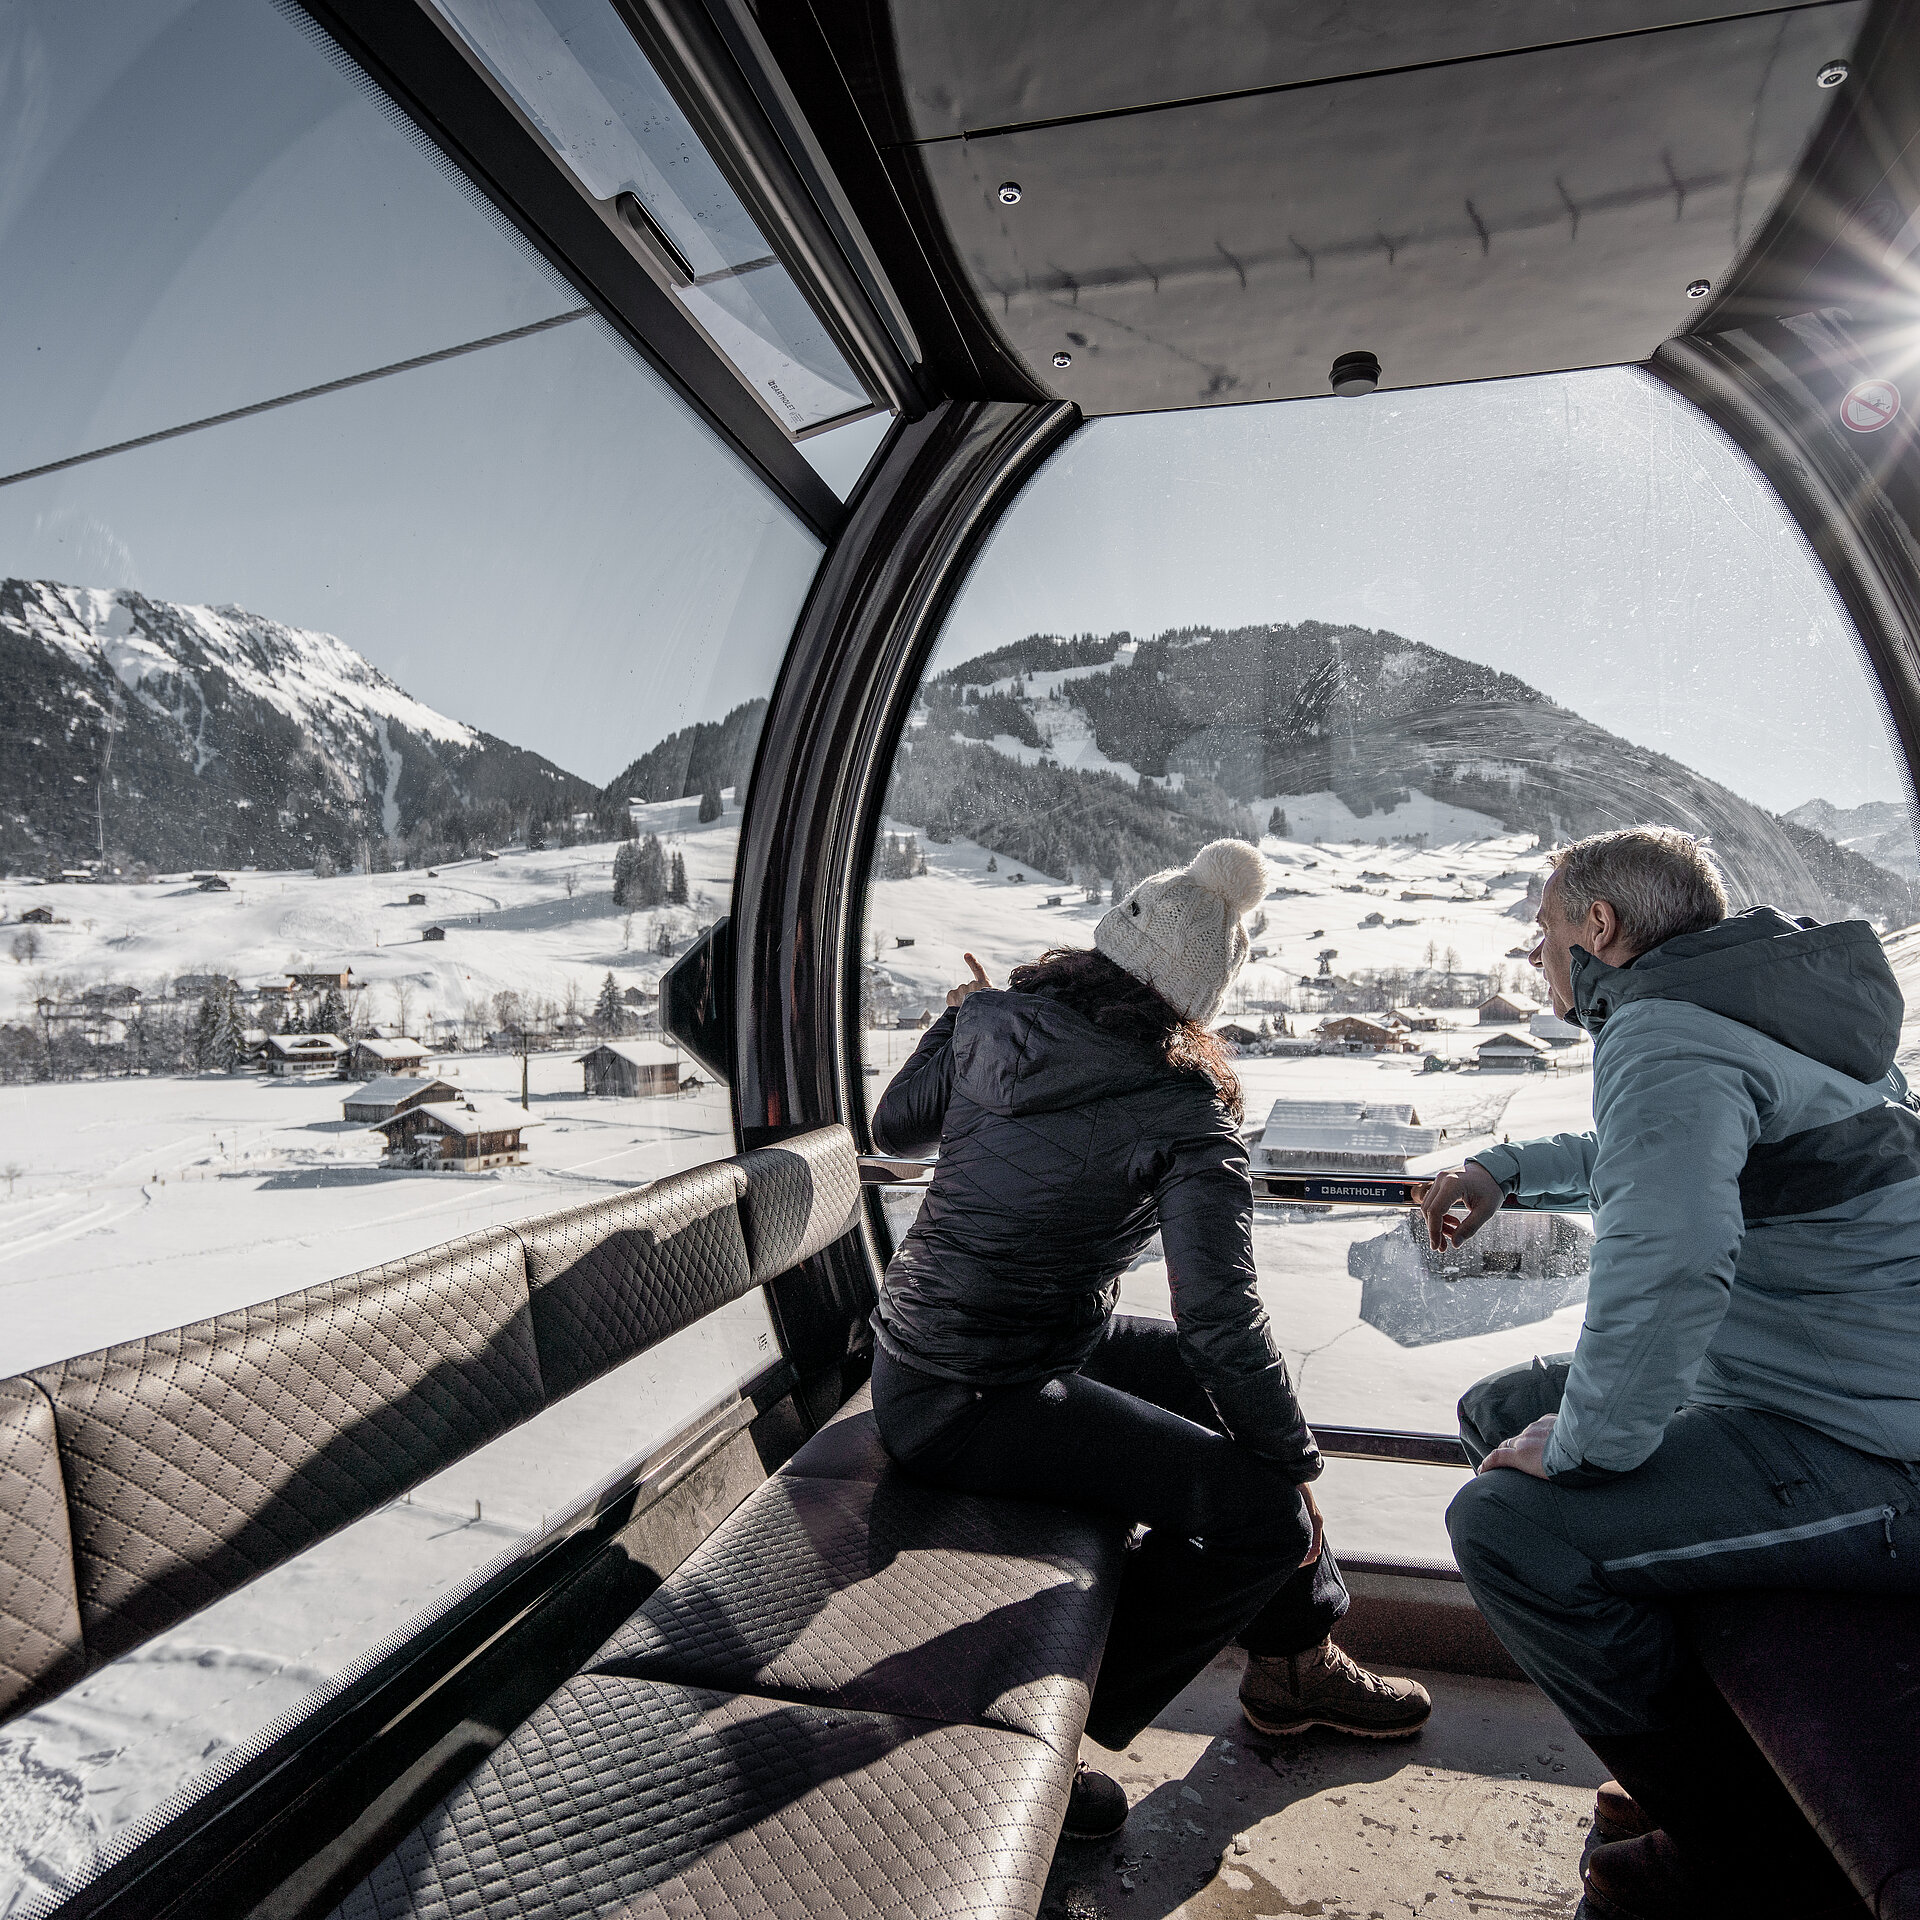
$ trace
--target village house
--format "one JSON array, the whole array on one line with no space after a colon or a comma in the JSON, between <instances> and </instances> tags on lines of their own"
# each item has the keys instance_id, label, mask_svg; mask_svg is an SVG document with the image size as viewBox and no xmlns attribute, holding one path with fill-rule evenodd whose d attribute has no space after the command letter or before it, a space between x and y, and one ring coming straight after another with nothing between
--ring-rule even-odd
<instances>
[{"instance_id":1,"label":"village house","mask_svg":"<svg viewBox=\"0 0 1920 1920\"><path fill-rule=\"evenodd\" d=\"M346 1042L331 1034L293 1033L267 1035L264 1058L268 1073L277 1076L313 1076L337 1074L349 1051Z\"/></svg>"},{"instance_id":2,"label":"village house","mask_svg":"<svg viewBox=\"0 0 1920 1920\"><path fill-rule=\"evenodd\" d=\"M1386 1019L1352 1015L1343 1015L1324 1020L1317 1031L1322 1042L1352 1053L1416 1051L1403 1033Z\"/></svg>"},{"instance_id":3,"label":"village house","mask_svg":"<svg viewBox=\"0 0 1920 1920\"><path fill-rule=\"evenodd\" d=\"M1412 1104L1332 1100L1282 1100L1275 1101L1252 1157L1255 1169L1360 1171L1392 1175L1405 1174L1410 1160L1439 1150L1448 1136L1444 1128L1423 1126Z\"/></svg>"},{"instance_id":4,"label":"village house","mask_svg":"<svg viewBox=\"0 0 1920 1920\"><path fill-rule=\"evenodd\" d=\"M1256 1029L1239 1020L1222 1020L1214 1023L1211 1030L1215 1037L1235 1047L1253 1046L1259 1043L1261 1036Z\"/></svg>"},{"instance_id":5,"label":"village house","mask_svg":"<svg viewBox=\"0 0 1920 1920\"><path fill-rule=\"evenodd\" d=\"M437 924L426 928L422 931L421 938L424 942L443 942L446 937L446 930Z\"/></svg>"},{"instance_id":6,"label":"village house","mask_svg":"<svg viewBox=\"0 0 1920 1920\"><path fill-rule=\"evenodd\" d=\"M528 1156L521 1136L526 1129L543 1123L509 1102L482 1097L406 1106L369 1130L380 1131L387 1141L385 1165L435 1171L475 1171L525 1164Z\"/></svg>"},{"instance_id":7,"label":"village house","mask_svg":"<svg viewBox=\"0 0 1920 1920\"><path fill-rule=\"evenodd\" d=\"M389 1038L371 1036L355 1040L349 1061L342 1069L353 1077L407 1073L417 1070L423 1063L425 1051L420 1042L404 1036Z\"/></svg>"},{"instance_id":8,"label":"village house","mask_svg":"<svg viewBox=\"0 0 1920 1920\"><path fill-rule=\"evenodd\" d=\"M366 983L353 981L350 966L341 965L315 970L290 970L285 974L286 984L284 991L291 993L323 992L329 989L344 991L357 990Z\"/></svg>"},{"instance_id":9,"label":"village house","mask_svg":"<svg viewBox=\"0 0 1920 1920\"><path fill-rule=\"evenodd\" d=\"M23 911L19 917L21 922L31 924L53 924L55 917L52 909L42 906L34 906Z\"/></svg>"},{"instance_id":10,"label":"village house","mask_svg":"<svg viewBox=\"0 0 1920 1920\"><path fill-rule=\"evenodd\" d=\"M583 1069L583 1090L588 1095L623 1096L675 1094L680 1090L681 1060L677 1052L657 1042L625 1040L607 1040L577 1058Z\"/></svg>"},{"instance_id":11,"label":"village house","mask_svg":"<svg viewBox=\"0 0 1920 1920\"><path fill-rule=\"evenodd\" d=\"M1413 1008L1399 1008L1391 1010L1388 1016L1389 1023L1396 1025L1410 1032L1434 1032L1442 1030L1444 1023L1438 1015Z\"/></svg>"},{"instance_id":12,"label":"village house","mask_svg":"<svg viewBox=\"0 0 1920 1920\"><path fill-rule=\"evenodd\" d=\"M198 891L205 893L231 891L230 883L216 874L197 881L196 886Z\"/></svg>"},{"instance_id":13,"label":"village house","mask_svg":"<svg viewBox=\"0 0 1920 1920\"><path fill-rule=\"evenodd\" d=\"M425 905L427 897L424 892L415 891L409 893L407 897L407 905L412 906Z\"/></svg>"},{"instance_id":14,"label":"village house","mask_svg":"<svg viewBox=\"0 0 1920 1920\"><path fill-rule=\"evenodd\" d=\"M1540 1009L1539 1004L1520 994L1495 993L1479 1004L1477 1021L1482 1025L1519 1025L1527 1023Z\"/></svg>"},{"instance_id":15,"label":"village house","mask_svg":"<svg viewBox=\"0 0 1920 1920\"><path fill-rule=\"evenodd\" d=\"M434 1077L386 1075L375 1078L347 1095L343 1103L343 1120L375 1125L410 1107L459 1100L460 1090L444 1080Z\"/></svg>"},{"instance_id":16,"label":"village house","mask_svg":"<svg viewBox=\"0 0 1920 1920\"><path fill-rule=\"evenodd\" d=\"M1550 1050L1546 1043L1529 1035L1509 1032L1497 1034L1479 1045L1475 1052L1481 1069L1497 1071L1527 1071L1542 1068Z\"/></svg>"}]
</instances>

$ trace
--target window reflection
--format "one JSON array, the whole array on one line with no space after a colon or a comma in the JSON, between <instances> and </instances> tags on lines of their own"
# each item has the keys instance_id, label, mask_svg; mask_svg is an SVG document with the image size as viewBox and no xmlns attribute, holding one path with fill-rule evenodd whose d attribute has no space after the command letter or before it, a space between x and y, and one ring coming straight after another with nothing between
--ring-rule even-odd
<instances>
[{"instance_id":1,"label":"window reflection","mask_svg":"<svg viewBox=\"0 0 1920 1920\"><path fill-rule=\"evenodd\" d=\"M1097 919L1133 882L1225 832L1257 840L1273 866L1274 889L1249 922L1254 956L1222 1011L1220 1029L1238 1050L1255 1170L1419 1175L1485 1146L1591 1124L1591 1044L1552 1016L1527 956L1548 850L1566 838L1645 818L1710 836L1739 898L1821 918L1868 917L1906 966L1920 872L1908 782L1851 629L1811 553L1764 482L1712 427L1646 375L1621 369L1463 388L1095 422L1058 453L996 533L951 615L899 748L864 911L865 1086L872 1105L976 953L996 981L1047 946L1090 944ZM1591 1226L1581 1215L1502 1221L1456 1258L1436 1259L1401 1209L1262 1204L1254 1233L1264 1292L1310 1417L1324 1423L1451 1433L1459 1391L1496 1367L1575 1344ZM1344 1535L1377 1550L1444 1556L1436 1471L1340 1466ZM1166 1272L1155 1247L1123 1281L1122 1308L1168 1312ZM886 1202L897 1234L916 1203L897 1191Z\"/></svg>"},{"instance_id":2,"label":"window reflection","mask_svg":"<svg viewBox=\"0 0 1920 1920\"><path fill-rule=\"evenodd\" d=\"M399 1257L473 1229L568 1208L733 1151L727 1096L659 1032L659 977L728 906L742 806L767 697L821 545L693 413L272 0L81 0L0 20L0 72L41 89L12 121L0 203L0 367L11 395L0 465L0 679L8 700L0 788L0 1375L154 1332ZM49 1708L0 1728L0 1912L32 1885L70 1882L110 1830L355 1659L549 1512L769 1362L773 1336L757 1295L445 1475L432 1500L388 1510ZM482 1525L441 1525L480 1499Z\"/></svg>"},{"instance_id":3,"label":"window reflection","mask_svg":"<svg viewBox=\"0 0 1920 1920\"><path fill-rule=\"evenodd\" d=\"M789 432L797 434L867 408L869 398L609 0L433 0L591 197L633 235L695 321L743 376L749 388Z\"/></svg>"}]
</instances>

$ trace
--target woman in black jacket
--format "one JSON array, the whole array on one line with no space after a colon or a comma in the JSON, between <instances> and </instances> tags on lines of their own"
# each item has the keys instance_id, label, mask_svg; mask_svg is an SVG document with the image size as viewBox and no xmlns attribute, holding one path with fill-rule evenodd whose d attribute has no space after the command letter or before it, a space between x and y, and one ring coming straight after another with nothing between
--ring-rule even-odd
<instances>
[{"instance_id":1,"label":"woman in black jacket","mask_svg":"<svg viewBox=\"0 0 1920 1920\"><path fill-rule=\"evenodd\" d=\"M1240 1701L1251 1724L1275 1735L1322 1724L1377 1737L1414 1733L1431 1711L1424 1689L1364 1672L1327 1638L1349 1602L1308 1485L1322 1468L1257 1293L1248 1158L1238 1134L1241 1094L1226 1053L1206 1028L1249 951L1240 916L1266 892L1266 863L1244 842L1218 841L1187 867L1146 879L1098 923L1095 952L1054 951L1012 973L1010 992L992 991L977 965L883 1096L872 1119L876 1144L889 1153L940 1153L927 1199L892 1262L875 1316L874 1410L886 1448L910 1472L948 1488L1106 1511L1150 1530L1128 1562L1086 1730L1100 1745L1121 1750L1231 1640L1250 1653ZM1174 1322L1114 1314L1120 1276L1158 1231L1170 1276ZM1067 1829L1089 1837L1117 1829L1127 1810L1118 1785L1082 1771Z\"/></svg>"}]
</instances>

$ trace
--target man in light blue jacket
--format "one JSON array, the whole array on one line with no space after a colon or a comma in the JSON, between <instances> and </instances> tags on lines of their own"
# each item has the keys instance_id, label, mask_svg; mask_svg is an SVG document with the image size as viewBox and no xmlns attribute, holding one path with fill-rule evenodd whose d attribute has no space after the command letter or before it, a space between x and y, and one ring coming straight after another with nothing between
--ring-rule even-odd
<instances>
[{"instance_id":1,"label":"man in light blue jacket","mask_svg":"<svg viewBox=\"0 0 1920 1920\"><path fill-rule=\"evenodd\" d=\"M1491 1148L1433 1182L1423 1203L1436 1244L1466 1239L1511 1195L1519 1205L1592 1208L1596 1237L1584 1323L1576 1351L1482 1380L1461 1401L1462 1435L1479 1471L1451 1504L1448 1525L1466 1583L1497 1634L1637 1801L1614 1799L1620 1829L1659 1828L1593 1850L1587 1888L1608 1911L1646 1917L1719 1911L1815 1913L1851 1898L1805 1822L1688 1656L1670 1603L1690 1591L1785 1587L1920 1592L1920 1126L1894 1061L1904 1004L1876 935L1863 921L1818 925L1761 906L1731 917L1711 855L1682 833L1638 827L1592 837L1560 852L1541 901L1536 951L1557 1011L1595 1039L1594 1132Z\"/></svg>"}]
</instances>

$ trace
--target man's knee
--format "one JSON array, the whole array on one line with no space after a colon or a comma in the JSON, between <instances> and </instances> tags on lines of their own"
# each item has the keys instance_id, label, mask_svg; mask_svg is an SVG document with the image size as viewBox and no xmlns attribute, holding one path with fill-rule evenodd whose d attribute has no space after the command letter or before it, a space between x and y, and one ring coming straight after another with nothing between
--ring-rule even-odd
<instances>
[{"instance_id":1,"label":"man's knee","mask_svg":"<svg viewBox=\"0 0 1920 1920\"><path fill-rule=\"evenodd\" d=\"M1558 1411L1572 1363L1571 1354L1547 1356L1501 1370L1478 1381L1463 1394L1456 1408L1461 1440L1475 1467L1492 1449L1545 1414Z\"/></svg>"}]
</instances>

